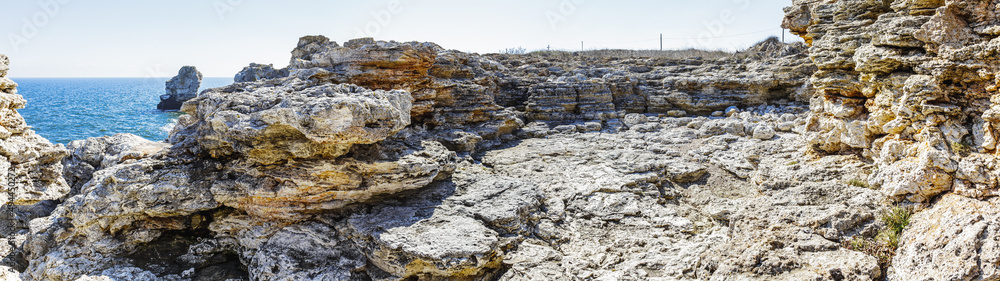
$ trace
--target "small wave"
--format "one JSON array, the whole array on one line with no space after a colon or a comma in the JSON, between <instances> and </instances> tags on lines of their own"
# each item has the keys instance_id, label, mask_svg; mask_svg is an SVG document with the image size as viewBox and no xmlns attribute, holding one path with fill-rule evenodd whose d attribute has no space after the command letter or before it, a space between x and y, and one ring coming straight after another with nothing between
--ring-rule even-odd
<instances>
[{"instance_id":1,"label":"small wave","mask_svg":"<svg viewBox=\"0 0 1000 281\"><path fill-rule=\"evenodd\" d=\"M172 131L176 126L178 122L178 119L174 118L172 118L169 123L161 127L160 126L160 130L168 133Z\"/></svg>"}]
</instances>

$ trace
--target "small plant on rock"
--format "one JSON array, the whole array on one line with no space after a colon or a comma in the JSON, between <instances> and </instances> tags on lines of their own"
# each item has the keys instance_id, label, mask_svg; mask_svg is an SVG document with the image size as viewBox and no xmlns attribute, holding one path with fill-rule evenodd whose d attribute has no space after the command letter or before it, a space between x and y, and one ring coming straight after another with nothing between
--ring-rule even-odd
<instances>
[{"instance_id":1,"label":"small plant on rock","mask_svg":"<svg viewBox=\"0 0 1000 281\"><path fill-rule=\"evenodd\" d=\"M863 180L858 178L854 178L856 179L852 179L846 182L846 184L853 186L865 188L871 188L869 184Z\"/></svg>"},{"instance_id":2,"label":"small plant on rock","mask_svg":"<svg viewBox=\"0 0 1000 281\"><path fill-rule=\"evenodd\" d=\"M886 228L882 230L876 238L880 238L884 242L893 249L897 248L899 244L899 240L902 232L908 225L910 220L911 214L907 209L900 207L895 207L883 214L881 218L882 222L886 224Z\"/></svg>"},{"instance_id":3,"label":"small plant on rock","mask_svg":"<svg viewBox=\"0 0 1000 281\"><path fill-rule=\"evenodd\" d=\"M972 145L968 143L964 142L951 142L950 145L952 149L956 154L963 155L967 155L972 152Z\"/></svg>"},{"instance_id":4,"label":"small plant on rock","mask_svg":"<svg viewBox=\"0 0 1000 281\"><path fill-rule=\"evenodd\" d=\"M852 237L851 239L845 240L842 244L843 247L848 249L864 253L871 256L875 257L881 267L886 267L890 263L892 258L894 255L894 249L889 247L889 246L874 239L866 238Z\"/></svg>"},{"instance_id":5,"label":"small plant on rock","mask_svg":"<svg viewBox=\"0 0 1000 281\"><path fill-rule=\"evenodd\" d=\"M882 215L880 219L885 225L884 229L880 230L874 239L870 238L865 238L853 237L842 242L842 247L852 250L861 252L872 256L876 258L883 269L887 267L899 245L900 238L903 230L908 226L911 214L909 210L901 207L894 207Z\"/></svg>"}]
</instances>

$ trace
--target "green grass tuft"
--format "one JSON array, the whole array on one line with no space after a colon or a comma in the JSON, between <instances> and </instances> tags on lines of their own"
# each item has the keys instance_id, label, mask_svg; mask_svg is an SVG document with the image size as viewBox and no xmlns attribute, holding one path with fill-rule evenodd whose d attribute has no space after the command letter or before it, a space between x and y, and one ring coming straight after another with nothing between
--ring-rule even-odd
<instances>
[{"instance_id":1,"label":"green grass tuft","mask_svg":"<svg viewBox=\"0 0 1000 281\"><path fill-rule=\"evenodd\" d=\"M869 184L863 180L862 179L854 178L856 179L852 179L846 182L846 184L853 186L859 187L866 188L870 189L871 188Z\"/></svg>"},{"instance_id":2,"label":"green grass tuft","mask_svg":"<svg viewBox=\"0 0 1000 281\"><path fill-rule=\"evenodd\" d=\"M950 145L954 153L964 156L967 155L972 152L972 145L968 143L964 142L951 142Z\"/></svg>"},{"instance_id":3,"label":"green grass tuft","mask_svg":"<svg viewBox=\"0 0 1000 281\"><path fill-rule=\"evenodd\" d=\"M898 247L900 237L904 229L909 225L911 214L909 210L901 207L894 207L894 208L883 214L881 218L882 222L886 224L886 228L881 231L877 237L887 243L890 247L894 249Z\"/></svg>"},{"instance_id":4,"label":"green grass tuft","mask_svg":"<svg viewBox=\"0 0 1000 281\"><path fill-rule=\"evenodd\" d=\"M900 238L903 230L909 225L911 214L909 210L901 207L895 207L882 214L881 221L885 224L885 228L879 231L875 238L865 238L853 237L842 242L842 246L847 249L861 252L877 258L880 265L883 269L887 267L899 246Z\"/></svg>"}]
</instances>

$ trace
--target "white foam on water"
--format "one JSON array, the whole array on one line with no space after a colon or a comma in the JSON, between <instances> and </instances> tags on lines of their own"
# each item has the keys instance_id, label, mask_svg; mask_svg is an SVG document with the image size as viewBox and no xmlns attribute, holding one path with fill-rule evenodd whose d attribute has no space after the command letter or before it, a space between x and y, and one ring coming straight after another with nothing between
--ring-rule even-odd
<instances>
[{"instance_id":1,"label":"white foam on water","mask_svg":"<svg viewBox=\"0 0 1000 281\"><path fill-rule=\"evenodd\" d=\"M170 132L175 128L178 122L178 119L173 117L169 123L161 127L160 126L160 130L164 131L169 133Z\"/></svg>"}]
</instances>

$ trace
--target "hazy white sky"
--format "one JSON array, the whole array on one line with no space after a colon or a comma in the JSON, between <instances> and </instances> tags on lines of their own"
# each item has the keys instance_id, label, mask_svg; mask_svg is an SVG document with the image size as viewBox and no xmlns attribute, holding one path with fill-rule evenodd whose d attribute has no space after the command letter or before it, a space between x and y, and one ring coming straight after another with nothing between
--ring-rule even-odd
<instances>
[{"instance_id":1,"label":"hazy white sky","mask_svg":"<svg viewBox=\"0 0 1000 281\"><path fill-rule=\"evenodd\" d=\"M339 42L367 36L382 40L435 42L445 48L470 52L487 53L509 48L578 50L582 40L586 49L604 48L659 49L659 34L665 36L664 48L742 49L771 35L781 36L782 7L790 5L791 0L515 0L493 1L454 0L375 0L371 1L327 0L176 0L164 1L130 0L2 0L0 15L0 51L12 59L11 77L170 77L183 65L195 65L208 77L231 77L250 62L272 63L279 67L287 66L291 51L300 36L320 34ZM789 41L798 37L787 35Z\"/></svg>"}]
</instances>

